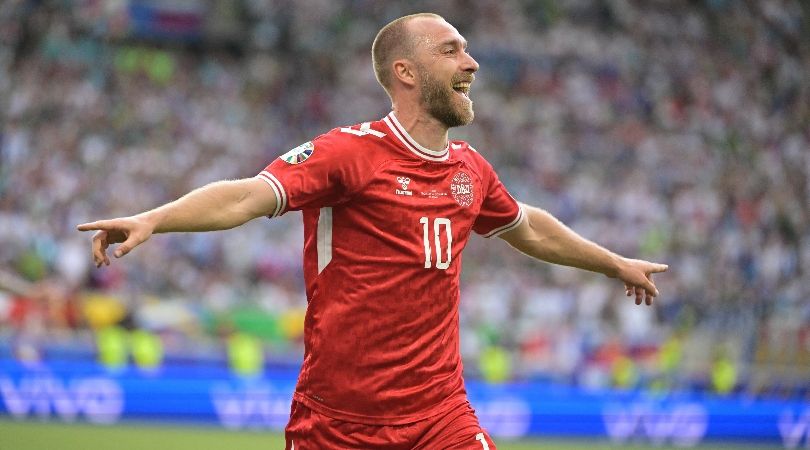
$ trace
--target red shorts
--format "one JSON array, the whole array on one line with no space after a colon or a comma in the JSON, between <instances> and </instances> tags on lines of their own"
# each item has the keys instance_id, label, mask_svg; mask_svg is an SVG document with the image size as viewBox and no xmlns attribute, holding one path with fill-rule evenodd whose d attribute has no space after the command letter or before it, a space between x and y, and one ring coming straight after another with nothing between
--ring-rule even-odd
<instances>
[{"instance_id":1,"label":"red shorts","mask_svg":"<svg viewBox=\"0 0 810 450\"><path fill-rule=\"evenodd\" d=\"M485 430L481 428L473 409L467 404L450 412L409 424L399 425L369 425L342 421L317 413L299 402L293 400L290 420L285 430L286 450L341 450L345 449L382 450L497 450L495 444Z\"/></svg>"}]
</instances>

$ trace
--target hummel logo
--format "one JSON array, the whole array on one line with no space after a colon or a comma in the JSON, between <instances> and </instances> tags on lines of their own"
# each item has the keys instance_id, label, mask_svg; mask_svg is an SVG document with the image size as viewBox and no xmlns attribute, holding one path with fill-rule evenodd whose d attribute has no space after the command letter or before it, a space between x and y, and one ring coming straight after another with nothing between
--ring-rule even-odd
<instances>
[{"instance_id":1,"label":"hummel logo","mask_svg":"<svg viewBox=\"0 0 810 450\"><path fill-rule=\"evenodd\" d=\"M405 190L407 189L408 185L410 182L411 181L410 178L399 176L401 177L397 177L397 182L398 182L402 185L402 189Z\"/></svg>"},{"instance_id":2,"label":"hummel logo","mask_svg":"<svg viewBox=\"0 0 810 450\"><path fill-rule=\"evenodd\" d=\"M395 191L397 195L401 195L412 196L412 191L408 191L407 189L410 182L411 182L410 178L401 176L396 179L398 183L400 183L402 190L396 189Z\"/></svg>"}]
</instances>

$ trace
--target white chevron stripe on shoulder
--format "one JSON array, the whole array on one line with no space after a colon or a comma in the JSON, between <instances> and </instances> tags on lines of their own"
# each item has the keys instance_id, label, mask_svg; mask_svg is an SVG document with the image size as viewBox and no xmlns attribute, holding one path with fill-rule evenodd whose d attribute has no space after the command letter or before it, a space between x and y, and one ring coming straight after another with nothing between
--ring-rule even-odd
<instances>
[{"instance_id":1,"label":"white chevron stripe on shoulder","mask_svg":"<svg viewBox=\"0 0 810 450\"><path fill-rule=\"evenodd\" d=\"M482 236L486 238L494 237L498 236L508 231L512 230L516 228L522 223L525 218L525 214L522 207L519 204L519 212L515 219L509 223L503 226L496 228L487 233Z\"/></svg>"}]
</instances>

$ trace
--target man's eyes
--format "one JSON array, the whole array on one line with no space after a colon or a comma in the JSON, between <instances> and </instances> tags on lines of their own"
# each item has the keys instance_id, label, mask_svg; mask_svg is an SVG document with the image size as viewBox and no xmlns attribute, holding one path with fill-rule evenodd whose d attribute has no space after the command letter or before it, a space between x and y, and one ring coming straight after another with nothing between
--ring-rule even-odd
<instances>
[{"instance_id":1,"label":"man's eyes","mask_svg":"<svg viewBox=\"0 0 810 450\"><path fill-rule=\"evenodd\" d=\"M444 47L441 51L442 54L446 54L448 55L453 54L458 52L459 48L453 46ZM467 48L464 47L459 49L465 53L469 53Z\"/></svg>"}]
</instances>

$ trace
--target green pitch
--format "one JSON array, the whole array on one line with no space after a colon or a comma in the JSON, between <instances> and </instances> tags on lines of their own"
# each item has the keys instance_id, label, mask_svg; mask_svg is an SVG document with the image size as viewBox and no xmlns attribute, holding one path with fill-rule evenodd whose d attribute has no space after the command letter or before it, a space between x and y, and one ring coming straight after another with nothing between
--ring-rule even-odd
<instances>
[{"instance_id":1,"label":"green pitch","mask_svg":"<svg viewBox=\"0 0 810 450\"><path fill-rule=\"evenodd\" d=\"M0 450L152 450L159 449L182 450L274 450L285 448L282 434L275 433L242 431L234 432L218 428L144 425L97 426L85 424L69 424L54 422L18 422L5 419L0 421ZM546 439L546 440L498 441L498 450L592 450L609 449L664 450L670 448L627 444L619 446L599 441ZM699 450L764 449L764 446L724 445L698 446Z\"/></svg>"}]
</instances>

